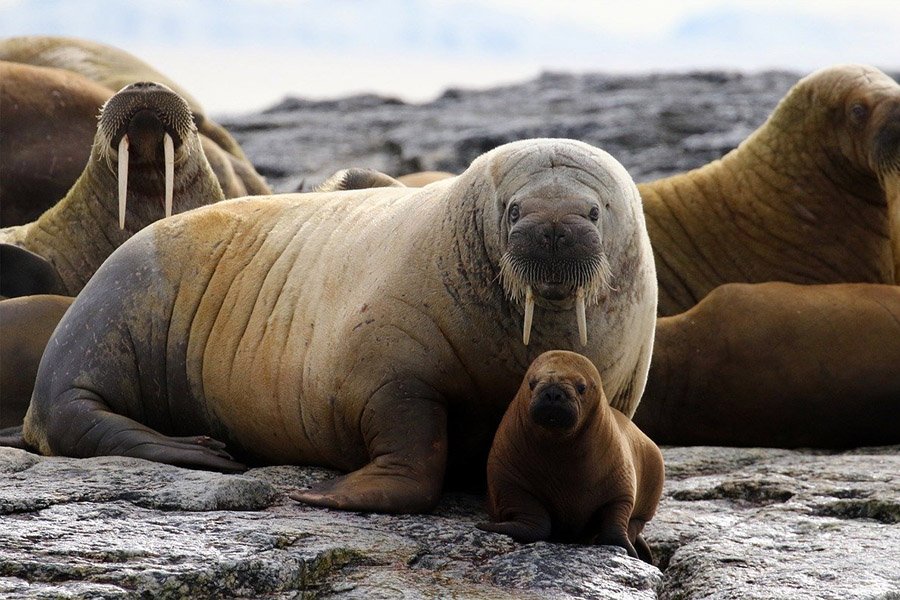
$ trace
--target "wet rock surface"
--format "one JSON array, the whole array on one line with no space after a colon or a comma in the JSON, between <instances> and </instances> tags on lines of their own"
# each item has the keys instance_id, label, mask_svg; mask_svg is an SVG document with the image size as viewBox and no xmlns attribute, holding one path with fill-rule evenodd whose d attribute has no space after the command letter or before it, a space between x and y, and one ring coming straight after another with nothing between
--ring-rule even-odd
<instances>
[{"instance_id":1,"label":"wet rock surface","mask_svg":"<svg viewBox=\"0 0 900 600\"><path fill-rule=\"evenodd\" d=\"M900 590L900 446L831 454L773 450L698 447L664 449L669 475L657 516L644 531L662 570L627 556L622 549L541 543L526 545L474 528L486 516L480 496L449 492L433 514L413 516L346 513L304 506L288 499L284 492L333 476L327 470L286 466L257 468L240 475L200 472L128 458L71 459L38 457L15 449L0 449L0 508L0 596L7 598L50 597L95 598L222 598L666 598L896 598Z\"/></svg>"}]
</instances>

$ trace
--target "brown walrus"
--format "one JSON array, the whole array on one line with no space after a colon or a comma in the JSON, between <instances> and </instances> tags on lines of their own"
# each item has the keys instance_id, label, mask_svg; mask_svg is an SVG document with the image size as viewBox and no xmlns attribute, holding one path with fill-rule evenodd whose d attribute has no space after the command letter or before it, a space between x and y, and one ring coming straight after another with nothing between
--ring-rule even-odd
<instances>
[{"instance_id":1,"label":"brown walrus","mask_svg":"<svg viewBox=\"0 0 900 600\"><path fill-rule=\"evenodd\" d=\"M716 288L697 305L683 314L658 319L648 385L634 420L642 430L660 444L724 445L837 448L900 443L900 286L867 284L798 285L774 282L761 284L730 284Z\"/></svg>"},{"instance_id":2,"label":"brown walrus","mask_svg":"<svg viewBox=\"0 0 900 600\"><path fill-rule=\"evenodd\" d=\"M76 295L107 257L138 230L176 210L183 211L224 199L221 189L201 148L201 143L188 106L179 96L164 86L153 83L139 83L128 86L108 100L102 109L90 157L81 175L65 197L33 223L0 230L0 242L20 246L47 260L57 272L68 295Z\"/></svg>"},{"instance_id":3,"label":"brown walrus","mask_svg":"<svg viewBox=\"0 0 900 600\"><path fill-rule=\"evenodd\" d=\"M652 553L641 535L644 526L654 515L661 496L664 478L663 458L659 448L621 412L609 406L599 373L591 361L581 355L565 351L550 351L539 356L529 368L496 433L487 463L488 511L494 522L478 524L479 529L507 534L522 542L546 540L615 545L625 548L630 556L638 557L652 564Z\"/></svg>"},{"instance_id":4,"label":"brown walrus","mask_svg":"<svg viewBox=\"0 0 900 600\"><path fill-rule=\"evenodd\" d=\"M775 281L809 284L853 282L900 283L900 85L882 72L864 65L841 65L820 70L802 79L787 93L767 121L731 153L696 170L638 186L642 197L659 280L659 315L673 315L687 310L719 285L732 282L753 283Z\"/></svg>"},{"instance_id":5,"label":"brown walrus","mask_svg":"<svg viewBox=\"0 0 900 600\"><path fill-rule=\"evenodd\" d=\"M143 81L154 81L166 86L184 99L190 107L199 131L226 151L242 161L247 161L246 157L238 144L225 129L207 117L201 105L189 92L142 60L119 48L83 39L70 37L33 35L13 37L0 40L0 60L37 66L58 68L77 73L114 92L130 84Z\"/></svg>"},{"instance_id":6,"label":"brown walrus","mask_svg":"<svg viewBox=\"0 0 900 600\"><path fill-rule=\"evenodd\" d=\"M484 465L496 425L532 359L550 348L577 348L597 364L612 404L631 415L642 393L651 352L656 300L653 264L636 188L622 166L603 151L573 140L528 140L503 146L477 159L465 173L444 185L275 196L228 201L162 220L134 236L99 269L60 324L45 353L24 427L25 440L45 453L78 456L118 454L195 467L229 470L243 468L205 435L225 442L234 454L263 462L327 465L350 473L292 496L305 502L342 509L406 512L429 510L437 502L445 477L483 475L474 465Z\"/></svg>"},{"instance_id":7,"label":"brown walrus","mask_svg":"<svg viewBox=\"0 0 900 600\"><path fill-rule=\"evenodd\" d=\"M53 331L74 298L55 295L35 295L0 301L0 384L0 429L21 425L30 401L39 363L45 347Z\"/></svg>"},{"instance_id":8,"label":"brown walrus","mask_svg":"<svg viewBox=\"0 0 900 600\"><path fill-rule=\"evenodd\" d=\"M0 102L4 117L0 122L0 186L0 224L8 226L32 222L64 196L84 169L89 157L97 127L97 115L104 104L118 89L108 89L75 72L0 61ZM226 152L210 139L200 134L202 147L226 197L268 194L272 191L249 163Z\"/></svg>"}]
</instances>

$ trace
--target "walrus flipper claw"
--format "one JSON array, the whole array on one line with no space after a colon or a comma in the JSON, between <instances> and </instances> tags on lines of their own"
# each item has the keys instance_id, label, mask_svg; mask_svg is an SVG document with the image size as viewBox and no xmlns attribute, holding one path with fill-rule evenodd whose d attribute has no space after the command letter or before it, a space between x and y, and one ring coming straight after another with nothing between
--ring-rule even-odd
<instances>
[{"instance_id":1,"label":"walrus flipper claw","mask_svg":"<svg viewBox=\"0 0 900 600\"><path fill-rule=\"evenodd\" d=\"M35 444L43 453L75 457L110 456L127 456L191 468L207 469L226 472L244 471L247 467L235 461L224 449L224 444L207 436L170 437L125 416L111 412L103 398L94 392L79 388L71 388L59 396L59 403L51 408L40 402L33 402L25 421L25 442Z\"/></svg>"}]
</instances>

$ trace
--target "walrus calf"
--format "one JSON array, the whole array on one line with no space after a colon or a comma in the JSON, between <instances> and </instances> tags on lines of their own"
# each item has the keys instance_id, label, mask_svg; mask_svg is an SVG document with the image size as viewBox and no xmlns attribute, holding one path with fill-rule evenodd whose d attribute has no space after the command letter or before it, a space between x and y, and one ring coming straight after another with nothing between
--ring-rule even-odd
<instances>
[{"instance_id":1,"label":"walrus calf","mask_svg":"<svg viewBox=\"0 0 900 600\"><path fill-rule=\"evenodd\" d=\"M193 467L232 470L243 468L222 449L223 441L235 456L264 462L324 465L350 473L292 496L301 501L342 509L400 512L428 511L438 500L446 474L480 481L495 427L533 357L552 348L577 348L596 363L613 406L632 415L643 391L651 353L656 307L655 274L637 190L624 168L604 151L573 140L529 140L506 145L480 157L458 178L419 189L399 188L273 196L228 201L163 220L135 235L100 268L62 320L45 353L24 427L25 440L45 453L82 457L115 453Z\"/></svg>"},{"instance_id":2,"label":"walrus calf","mask_svg":"<svg viewBox=\"0 0 900 600\"><path fill-rule=\"evenodd\" d=\"M762 284L729 284L715 289L694 308L679 315L658 319L648 384L634 421L659 444L680 444L838 448L900 443L900 285L842 284L807 286L773 282Z\"/></svg>"},{"instance_id":3,"label":"walrus calf","mask_svg":"<svg viewBox=\"0 0 900 600\"><path fill-rule=\"evenodd\" d=\"M173 210L183 211L224 199L221 188L203 152L191 111L182 98L161 84L145 82L129 85L109 99L102 108L90 157L81 175L66 196L33 223L0 229L0 242L19 246L47 260L58 273L67 294L76 295L108 256L132 235L152 222L171 214Z\"/></svg>"},{"instance_id":4,"label":"walrus calf","mask_svg":"<svg viewBox=\"0 0 900 600\"><path fill-rule=\"evenodd\" d=\"M662 491L664 476L663 458L658 447L620 411L610 407L604 392L601 378L594 365L585 356L565 351L550 351L539 356L528 370L496 433L487 463L488 511L494 522L478 524L480 529L507 534L521 542L545 540L615 545L625 548L630 556L638 557L652 564L652 553L641 535L644 525L654 516Z\"/></svg>"}]
</instances>

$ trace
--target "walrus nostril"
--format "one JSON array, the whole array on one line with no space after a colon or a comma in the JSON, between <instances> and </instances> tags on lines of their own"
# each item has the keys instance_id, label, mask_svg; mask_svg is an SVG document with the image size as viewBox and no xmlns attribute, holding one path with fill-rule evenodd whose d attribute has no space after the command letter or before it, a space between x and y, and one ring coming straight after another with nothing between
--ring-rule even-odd
<instances>
[{"instance_id":1,"label":"walrus nostril","mask_svg":"<svg viewBox=\"0 0 900 600\"><path fill-rule=\"evenodd\" d=\"M557 385L549 385L540 392L538 400L542 402L557 403L566 401L567 395L563 389Z\"/></svg>"}]
</instances>

